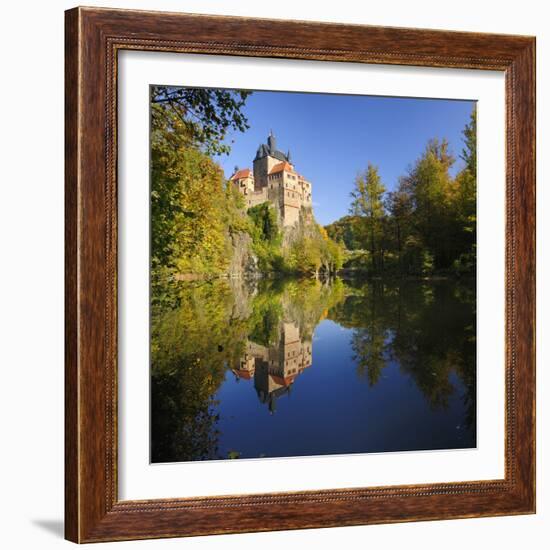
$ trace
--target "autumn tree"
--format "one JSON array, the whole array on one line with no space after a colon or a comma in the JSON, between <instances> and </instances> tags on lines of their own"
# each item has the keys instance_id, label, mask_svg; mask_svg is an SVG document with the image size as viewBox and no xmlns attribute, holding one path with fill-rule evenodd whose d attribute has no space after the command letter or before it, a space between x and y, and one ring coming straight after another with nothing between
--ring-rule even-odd
<instances>
[{"instance_id":1,"label":"autumn tree","mask_svg":"<svg viewBox=\"0 0 550 550\"><path fill-rule=\"evenodd\" d=\"M242 109L249 92L184 88L151 87L151 261L153 277L168 270L206 274L222 273L230 259L230 236L232 225L240 223L235 211L242 207L241 200L226 183L222 170L209 155L216 153L226 153L230 148L224 140L230 130L243 131L249 127Z\"/></svg>"},{"instance_id":2,"label":"autumn tree","mask_svg":"<svg viewBox=\"0 0 550 550\"><path fill-rule=\"evenodd\" d=\"M448 142L444 140L432 139L428 143L423 154L416 162L405 177L406 185L409 186L414 206L414 223L422 244L433 257L436 268L443 268L448 266L454 251L454 244L451 239L452 233L451 227L452 221L450 214L450 198L452 178L449 171L455 160L449 149Z\"/></svg>"},{"instance_id":3,"label":"autumn tree","mask_svg":"<svg viewBox=\"0 0 550 550\"><path fill-rule=\"evenodd\" d=\"M376 259L377 255L377 244L381 229L381 221L385 213L383 199L385 188L381 180L377 167L369 162L367 169L357 175L354 184L354 189L351 193L352 202L350 208L350 214L361 217L363 232L369 247L372 269L376 270L378 263Z\"/></svg>"},{"instance_id":4,"label":"autumn tree","mask_svg":"<svg viewBox=\"0 0 550 550\"><path fill-rule=\"evenodd\" d=\"M476 262L476 200L477 142L476 111L474 107L463 131L464 145L460 157L464 164L461 170L453 177L452 170L455 160L446 139L433 139L428 142L422 154L398 180L396 188L387 194L376 167L369 163L367 170L356 177L351 197L350 214L325 227L328 234L347 248L346 266L358 270L365 269L362 250L369 249L370 270L375 273L396 272L406 275L431 275L434 271L459 274L474 274Z\"/></svg>"},{"instance_id":5,"label":"autumn tree","mask_svg":"<svg viewBox=\"0 0 550 550\"><path fill-rule=\"evenodd\" d=\"M459 172L455 179L453 198L453 205L456 217L456 223L458 247L456 257L453 264L454 269L459 272L474 272L476 261L475 256L476 230L477 214L476 216L477 178L477 128L476 111L475 106L472 110L470 120L463 132L465 146L462 152L461 157L465 164L464 169Z\"/></svg>"}]
</instances>

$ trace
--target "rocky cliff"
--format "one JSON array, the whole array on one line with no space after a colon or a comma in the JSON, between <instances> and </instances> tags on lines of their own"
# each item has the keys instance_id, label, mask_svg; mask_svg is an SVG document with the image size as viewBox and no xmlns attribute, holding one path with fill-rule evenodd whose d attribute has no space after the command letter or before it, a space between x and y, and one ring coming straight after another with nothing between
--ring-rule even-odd
<instances>
[{"instance_id":1,"label":"rocky cliff","mask_svg":"<svg viewBox=\"0 0 550 550\"><path fill-rule=\"evenodd\" d=\"M248 233L242 232L230 234L230 241L233 252L231 261L227 273L229 278L244 279L252 279L257 278L261 275L258 266L258 258L253 252L251 236Z\"/></svg>"}]
</instances>

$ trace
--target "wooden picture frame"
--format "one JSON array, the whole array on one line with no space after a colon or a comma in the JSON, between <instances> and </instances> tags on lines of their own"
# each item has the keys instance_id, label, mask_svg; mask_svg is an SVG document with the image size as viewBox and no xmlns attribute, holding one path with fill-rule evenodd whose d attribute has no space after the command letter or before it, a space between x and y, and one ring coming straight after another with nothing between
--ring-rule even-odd
<instances>
[{"instance_id":1,"label":"wooden picture frame","mask_svg":"<svg viewBox=\"0 0 550 550\"><path fill-rule=\"evenodd\" d=\"M226 17L89 8L76 8L66 12L66 81L65 134L66 236L65 469L65 536L74 543L306 528L535 513L535 41L534 37ZM117 488L117 53L124 49L364 63L459 68L501 71L506 75L506 347L505 478L464 482L264 494L135 501L119 501Z\"/></svg>"}]
</instances>

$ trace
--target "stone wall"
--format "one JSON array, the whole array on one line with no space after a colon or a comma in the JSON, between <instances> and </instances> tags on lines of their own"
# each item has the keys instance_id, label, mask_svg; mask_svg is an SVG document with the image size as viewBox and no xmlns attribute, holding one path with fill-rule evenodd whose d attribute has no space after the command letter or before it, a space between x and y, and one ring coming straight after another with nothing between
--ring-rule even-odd
<instances>
[{"instance_id":1,"label":"stone wall","mask_svg":"<svg viewBox=\"0 0 550 550\"><path fill-rule=\"evenodd\" d=\"M263 188L262 190L250 192L246 195L245 194L245 199L247 208L251 208L255 206L263 203L267 201L268 197L267 188Z\"/></svg>"}]
</instances>

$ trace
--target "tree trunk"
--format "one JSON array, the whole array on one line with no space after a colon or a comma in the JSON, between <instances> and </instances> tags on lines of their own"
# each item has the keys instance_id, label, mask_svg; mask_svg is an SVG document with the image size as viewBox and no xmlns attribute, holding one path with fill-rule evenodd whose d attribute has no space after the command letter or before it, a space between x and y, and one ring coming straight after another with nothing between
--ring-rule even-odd
<instances>
[{"instance_id":1,"label":"tree trunk","mask_svg":"<svg viewBox=\"0 0 550 550\"><path fill-rule=\"evenodd\" d=\"M397 236L398 259L398 268L400 273L404 272L403 271L402 260L402 255L401 234L401 229L400 224L398 220L396 220Z\"/></svg>"},{"instance_id":2,"label":"tree trunk","mask_svg":"<svg viewBox=\"0 0 550 550\"><path fill-rule=\"evenodd\" d=\"M370 230L371 236L371 261L373 272L374 274L376 271L375 250L374 235L374 230L371 222L371 232Z\"/></svg>"}]
</instances>

